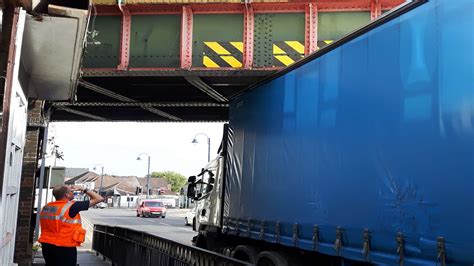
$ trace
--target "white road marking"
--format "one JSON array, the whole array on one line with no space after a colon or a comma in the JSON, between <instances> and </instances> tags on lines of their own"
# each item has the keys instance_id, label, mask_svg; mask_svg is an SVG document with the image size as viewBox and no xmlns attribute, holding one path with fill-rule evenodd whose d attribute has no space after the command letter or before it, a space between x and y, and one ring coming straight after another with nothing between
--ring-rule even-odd
<instances>
[{"instance_id":1,"label":"white road marking","mask_svg":"<svg viewBox=\"0 0 474 266\"><path fill-rule=\"evenodd\" d=\"M159 222L159 224L167 226L172 226L170 225L165 223Z\"/></svg>"},{"instance_id":2,"label":"white road marking","mask_svg":"<svg viewBox=\"0 0 474 266\"><path fill-rule=\"evenodd\" d=\"M193 230L188 228L186 228L176 227L178 228L185 231L189 232L189 231L193 232Z\"/></svg>"}]
</instances>

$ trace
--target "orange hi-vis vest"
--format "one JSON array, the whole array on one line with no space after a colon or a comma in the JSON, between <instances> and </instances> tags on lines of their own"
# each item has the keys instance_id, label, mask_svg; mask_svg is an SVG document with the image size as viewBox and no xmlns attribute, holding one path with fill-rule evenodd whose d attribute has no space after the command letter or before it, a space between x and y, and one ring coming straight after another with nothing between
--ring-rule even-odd
<instances>
[{"instance_id":1,"label":"orange hi-vis vest","mask_svg":"<svg viewBox=\"0 0 474 266\"><path fill-rule=\"evenodd\" d=\"M73 247L80 246L83 241L84 243L85 235L85 231L82 227L80 214L77 214L73 219L69 215L69 210L74 201L60 200L59 201L51 202L44 206L40 214L41 235L38 242L52 244L57 246L68 247Z\"/></svg>"}]
</instances>

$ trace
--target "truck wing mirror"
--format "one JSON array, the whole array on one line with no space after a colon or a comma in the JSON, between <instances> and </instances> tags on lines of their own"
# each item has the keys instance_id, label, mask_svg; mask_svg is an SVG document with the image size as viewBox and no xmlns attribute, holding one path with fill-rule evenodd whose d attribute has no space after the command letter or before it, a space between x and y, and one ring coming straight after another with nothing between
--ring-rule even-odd
<instances>
[{"instance_id":1,"label":"truck wing mirror","mask_svg":"<svg viewBox=\"0 0 474 266\"><path fill-rule=\"evenodd\" d=\"M188 182L190 183L194 183L196 180L196 176L191 176L188 178Z\"/></svg>"},{"instance_id":2,"label":"truck wing mirror","mask_svg":"<svg viewBox=\"0 0 474 266\"><path fill-rule=\"evenodd\" d=\"M187 193L187 197L192 199L196 199L196 185L194 183L190 183L188 186Z\"/></svg>"},{"instance_id":3,"label":"truck wing mirror","mask_svg":"<svg viewBox=\"0 0 474 266\"><path fill-rule=\"evenodd\" d=\"M203 176L206 171L204 168L202 168L200 174L197 175L199 176Z\"/></svg>"}]
</instances>

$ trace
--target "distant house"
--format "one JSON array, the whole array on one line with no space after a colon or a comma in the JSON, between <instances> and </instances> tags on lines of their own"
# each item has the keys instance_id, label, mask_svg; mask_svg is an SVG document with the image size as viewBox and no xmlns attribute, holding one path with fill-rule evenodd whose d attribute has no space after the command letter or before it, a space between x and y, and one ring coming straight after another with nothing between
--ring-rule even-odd
<instances>
[{"instance_id":1,"label":"distant house","mask_svg":"<svg viewBox=\"0 0 474 266\"><path fill-rule=\"evenodd\" d=\"M132 176L114 176L104 175L102 182L102 190L108 195L135 195L140 184L136 177ZM98 190L100 187L100 178L95 181L95 186Z\"/></svg>"},{"instance_id":2,"label":"distant house","mask_svg":"<svg viewBox=\"0 0 474 266\"><path fill-rule=\"evenodd\" d=\"M78 176L86 173L90 171L89 170L88 168L73 168L67 167L65 170L65 181L69 181L68 180Z\"/></svg>"},{"instance_id":3,"label":"distant house","mask_svg":"<svg viewBox=\"0 0 474 266\"><path fill-rule=\"evenodd\" d=\"M146 178L141 178L134 176L118 176L104 175L103 177L93 172L87 171L65 181L65 184L70 185L80 185L97 191L101 190L103 195L110 196L115 196L144 195L146 194ZM171 191L171 185L163 178L150 178L150 188L151 192L150 195L175 195L177 194Z\"/></svg>"},{"instance_id":4,"label":"distant house","mask_svg":"<svg viewBox=\"0 0 474 266\"><path fill-rule=\"evenodd\" d=\"M167 180L163 178L150 178L149 181L150 188L151 192L150 195L175 195L178 193L171 191L171 184L169 184ZM143 194L146 194L146 187L147 179L145 178L137 178L143 190L142 189Z\"/></svg>"},{"instance_id":5,"label":"distant house","mask_svg":"<svg viewBox=\"0 0 474 266\"><path fill-rule=\"evenodd\" d=\"M86 188L93 190L97 189L96 188L95 184L98 179L100 179L100 176L93 172L87 172L83 173L75 177L71 178L64 183L67 185L80 185Z\"/></svg>"}]
</instances>

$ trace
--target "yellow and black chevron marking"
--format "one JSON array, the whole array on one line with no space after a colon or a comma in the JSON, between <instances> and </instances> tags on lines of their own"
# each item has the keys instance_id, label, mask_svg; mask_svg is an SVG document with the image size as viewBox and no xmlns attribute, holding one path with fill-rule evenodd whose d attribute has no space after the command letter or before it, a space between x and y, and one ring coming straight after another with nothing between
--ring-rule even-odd
<instances>
[{"instance_id":1,"label":"yellow and black chevron marking","mask_svg":"<svg viewBox=\"0 0 474 266\"><path fill-rule=\"evenodd\" d=\"M320 49L332 43L333 42L335 41L333 40L324 40L322 41L318 41L317 44L317 49Z\"/></svg>"},{"instance_id":2,"label":"yellow and black chevron marking","mask_svg":"<svg viewBox=\"0 0 474 266\"><path fill-rule=\"evenodd\" d=\"M278 41L273 44L273 66L277 67L281 67L288 66L300 59L304 56L305 48L303 43L299 41Z\"/></svg>"},{"instance_id":3,"label":"yellow and black chevron marking","mask_svg":"<svg viewBox=\"0 0 474 266\"><path fill-rule=\"evenodd\" d=\"M208 68L230 67L237 68L242 67L243 51L243 42L210 42L204 42L205 49L204 47L203 65Z\"/></svg>"}]
</instances>

